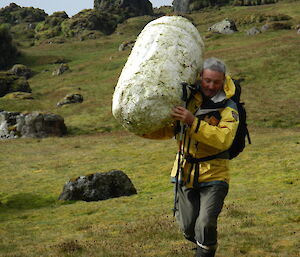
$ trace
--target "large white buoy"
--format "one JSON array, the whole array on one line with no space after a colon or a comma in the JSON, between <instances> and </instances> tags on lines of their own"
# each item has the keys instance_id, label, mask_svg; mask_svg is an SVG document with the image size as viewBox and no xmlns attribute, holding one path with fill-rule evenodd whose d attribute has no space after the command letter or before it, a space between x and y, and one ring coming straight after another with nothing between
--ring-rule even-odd
<instances>
[{"instance_id":1,"label":"large white buoy","mask_svg":"<svg viewBox=\"0 0 300 257\"><path fill-rule=\"evenodd\" d=\"M183 104L181 99L182 93L182 82L193 84L199 71L201 70L203 61L202 52L204 45L199 33L195 26L187 19L180 16L164 16L147 24L138 37L130 55L121 73L113 96L112 111L115 118L119 122L128 130L140 136L157 130L172 122L170 112L174 106Z\"/></svg>"}]
</instances>

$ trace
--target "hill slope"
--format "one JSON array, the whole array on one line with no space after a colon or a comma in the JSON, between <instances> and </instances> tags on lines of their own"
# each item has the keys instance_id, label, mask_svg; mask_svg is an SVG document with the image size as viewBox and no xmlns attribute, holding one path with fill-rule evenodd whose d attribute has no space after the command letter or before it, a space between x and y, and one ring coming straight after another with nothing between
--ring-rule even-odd
<instances>
[{"instance_id":1,"label":"hill slope","mask_svg":"<svg viewBox=\"0 0 300 257\"><path fill-rule=\"evenodd\" d=\"M173 192L169 179L169 173L176 151L175 143L170 141L153 141L139 138L124 131L111 115L111 98L120 72L129 54L129 50L119 52L118 47L122 42L134 40L144 25L154 17L131 18L119 27L118 33L95 40L60 44L42 45L22 49L23 54L19 62L28 65L37 74L28 81L33 91L33 100L17 100L0 98L0 109L11 111L31 111L38 110L63 115L71 136L61 138L27 139L0 141L0 156L2 180L0 194L0 256L98 256L107 257L176 256L185 257L192 256L191 245L183 239L172 216ZM221 215L219 228L220 246L217 257L248 256L281 257L285 256L294 257L299 256L300 193L299 188L300 151L299 110L299 45L300 39L295 30L273 30L251 37L245 35L245 30L255 25L260 27L265 22L249 23L249 16L265 13L275 15L282 13L291 16L293 25L299 22L300 7L297 1L258 7L226 7L219 9L209 9L190 15L205 39L206 48L205 57L215 56L225 60L233 77L246 79L243 83L243 98L247 107L253 145L247 147L240 157L232 161L230 192ZM97 202L61 202L57 200L64 183L72 177L111 169L122 169L131 178L138 191L138 195ZM238 33L231 35L217 35L206 32L209 26L227 17L239 20ZM80 92L84 98L84 103L57 108L56 103L68 93ZM71 71L60 76L52 76L52 72L58 65L53 63L62 58L68 61Z\"/></svg>"}]
</instances>

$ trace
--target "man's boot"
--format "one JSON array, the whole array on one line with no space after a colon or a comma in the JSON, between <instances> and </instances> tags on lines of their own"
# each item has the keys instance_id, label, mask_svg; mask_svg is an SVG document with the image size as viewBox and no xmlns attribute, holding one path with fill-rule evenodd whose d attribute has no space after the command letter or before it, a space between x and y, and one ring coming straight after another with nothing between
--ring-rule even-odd
<instances>
[{"instance_id":1,"label":"man's boot","mask_svg":"<svg viewBox=\"0 0 300 257\"><path fill-rule=\"evenodd\" d=\"M216 248L208 249L203 248L198 245L197 247L196 256L197 257L213 257L215 256Z\"/></svg>"}]
</instances>

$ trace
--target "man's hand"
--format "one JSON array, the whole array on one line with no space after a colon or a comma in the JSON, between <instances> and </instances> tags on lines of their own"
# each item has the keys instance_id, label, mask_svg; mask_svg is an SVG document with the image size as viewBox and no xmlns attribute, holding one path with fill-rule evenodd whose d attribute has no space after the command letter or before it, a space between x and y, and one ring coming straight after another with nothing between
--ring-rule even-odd
<instances>
[{"instance_id":1,"label":"man's hand","mask_svg":"<svg viewBox=\"0 0 300 257\"><path fill-rule=\"evenodd\" d=\"M181 106L178 106L174 107L171 113L171 116L176 120L183 121L181 122L185 123L189 125L192 125L193 121L194 121L195 117L192 113L185 108Z\"/></svg>"}]
</instances>

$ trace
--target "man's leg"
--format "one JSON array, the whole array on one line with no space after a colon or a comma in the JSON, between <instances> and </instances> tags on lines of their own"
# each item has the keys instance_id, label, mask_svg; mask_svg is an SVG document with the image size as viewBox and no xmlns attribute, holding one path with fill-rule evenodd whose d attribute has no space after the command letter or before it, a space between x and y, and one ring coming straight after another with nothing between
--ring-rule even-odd
<instances>
[{"instance_id":1,"label":"man's leg","mask_svg":"<svg viewBox=\"0 0 300 257\"><path fill-rule=\"evenodd\" d=\"M200 189L200 212L198 217L196 221L195 230L195 239L196 237L198 247L197 252L197 257L213 257L215 253L217 246L217 220L223 206L224 200L228 192L228 186L222 184L212 185L213 186L204 187Z\"/></svg>"},{"instance_id":2,"label":"man's leg","mask_svg":"<svg viewBox=\"0 0 300 257\"><path fill-rule=\"evenodd\" d=\"M177 210L175 215L180 227L183 232L186 239L192 242L196 243L195 236L195 231L194 231L197 218L199 214L199 190L196 190L191 188L187 188L183 186L179 186L178 190L177 199Z\"/></svg>"}]
</instances>

